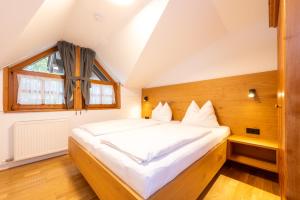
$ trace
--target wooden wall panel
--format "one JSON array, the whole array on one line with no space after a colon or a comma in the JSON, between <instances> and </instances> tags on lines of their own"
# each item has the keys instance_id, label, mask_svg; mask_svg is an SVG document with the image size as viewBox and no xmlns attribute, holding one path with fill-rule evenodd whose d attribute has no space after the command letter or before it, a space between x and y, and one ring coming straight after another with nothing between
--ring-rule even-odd
<instances>
[{"instance_id":1,"label":"wooden wall panel","mask_svg":"<svg viewBox=\"0 0 300 200\"><path fill-rule=\"evenodd\" d=\"M285 40L286 36L286 26L285 19L286 21L285 5L285 1L281 1L279 10L278 29L278 65L278 73L279 77L278 82L278 126L279 148L279 155L278 159L279 165L278 174L279 172L280 193L283 200L286 200L285 194L286 188L285 190L286 184L286 171L285 153L286 149L285 144L285 119L284 115L285 111L285 96L283 95L285 91L285 72L286 42Z\"/></svg>"},{"instance_id":2,"label":"wooden wall panel","mask_svg":"<svg viewBox=\"0 0 300 200\"><path fill-rule=\"evenodd\" d=\"M151 113L150 109L156 106L159 101L165 101L169 102L173 112L173 118L180 121L183 117L188 106L193 99L201 106L208 100L212 101L215 107L216 113L220 124L226 125L230 127L233 134L241 135L245 135L245 131L246 127L253 127L258 128L262 131L259 137L266 139L277 139L277 112L275 106L277 102L276 94L277 92L277 71L266 72L239 76L238 76L188 83L152 88L147 88L142 90L142 97L147 96L150 98L148 103L142 102L142 116L144 117L147 113ZM257 90L258 102L248 98L248 90L254 88Z\"/></svg>"},{"instance_id":3,"label":"wooden wall panel","mask_svg":"<svg viewBox=\"0 0 300 200\"><path fill-rule=\"evenodd\" d=\"M279 95L280 131L280 149L282 153L280 163L281 168L280 173L280 178L282 199L295 200L300 199L300 140L300 59L300 25L299 21L300 17L300 0L280 0L279 38L279 72L280 80L279 89L280 93L285 95Z\"/></svg>"}]
</instances>

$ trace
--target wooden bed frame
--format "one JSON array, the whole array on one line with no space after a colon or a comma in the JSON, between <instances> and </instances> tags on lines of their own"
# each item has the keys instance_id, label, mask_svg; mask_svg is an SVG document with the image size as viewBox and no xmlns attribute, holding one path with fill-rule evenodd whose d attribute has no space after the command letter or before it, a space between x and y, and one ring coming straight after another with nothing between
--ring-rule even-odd
<instances>
[{"instance_id":1,"label":"wooden bed frame","mask_svg":"<svg viewBox=\"0 0 300 200\"><path fill-rule=\"evenodd\" d=\"M168 183L150 197L151 200L171 200L178 199L195 200L201 193L209 183L226 161L226 157L227 137L226 139L209 151L202 157L182 172L174 179ZM143 200L143 198L125 183L83 147L73 138L69 136L69 153L72 159L94 191L101 200L126 200L130 199L137 200Z\"/></svg>"}]
</instances>

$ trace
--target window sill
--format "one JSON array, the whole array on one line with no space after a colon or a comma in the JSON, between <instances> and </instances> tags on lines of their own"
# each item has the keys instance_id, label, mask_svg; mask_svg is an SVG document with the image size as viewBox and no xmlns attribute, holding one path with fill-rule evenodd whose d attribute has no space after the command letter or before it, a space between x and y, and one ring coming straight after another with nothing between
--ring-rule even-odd
<instances>
[{"instance_id":1,"label":"window sill","mask_svg":"<svg viewBox=\"0 0 300 200\"><path fill-rule=\"evenodd\" d=\"M25 109L21 109L19 110L4 110L3 113L18 113L35 112L59 112L74 111L72 112L76 111L80 111L80 110L70 109L29 109L31 110ZM100 107L102 108L91 107L86 109L82 108L81 111L88 110L106 110L119 109L122 107L118 106L113 106L115 107Z\"/></svg>"},{"instance_id":2,"label":"window sill","mask_svg":"<svg viewBox=\"0 0 300 200\"><path fill-rule=\"evenodd\" d=\"M84 110L102 110L117 109L121 109L121 107L120 106L116 106L114 107L104 107L98 108L94 107L90 107L86 109L81 109Z\"/></svg>"},{"instance_id":3,"label":"window sill","mask_svg":"<svg viewBox=\"0 0 300 200\"><path fill-rule=\"evenodd\" d=\"M29 109L31 110L25 109L21 109L19 110L7 110L2 112L7 113L17 113L32 112L52 112L67 111L76 111L72 109Z\"/></svg>"}]
</instances>

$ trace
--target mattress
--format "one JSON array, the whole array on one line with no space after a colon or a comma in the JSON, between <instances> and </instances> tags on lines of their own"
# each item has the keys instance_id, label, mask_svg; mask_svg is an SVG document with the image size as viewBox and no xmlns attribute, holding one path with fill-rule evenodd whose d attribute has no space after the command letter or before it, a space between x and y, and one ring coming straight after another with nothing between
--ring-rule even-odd
<instances>
[{"instance_id":1,"label":"mattress","mask_svg":"<svg viewBox=\"0 0 300 200\"><path fill-rule=\"evenodd\" d=\"M139 164L124 154L104 144L100 144L101 136L94 136L79 128L73 129L72 137L90 152L95 157L141 196L146 199L148 198L162 187L175 178L179 174L204 155L211 149L218 144L230 134L229 128L225 126L222 126L218 128L212 128L212 132L204 137L182 147L167 155L158 158L146 164Z\"/></svg>"}]
</instances>

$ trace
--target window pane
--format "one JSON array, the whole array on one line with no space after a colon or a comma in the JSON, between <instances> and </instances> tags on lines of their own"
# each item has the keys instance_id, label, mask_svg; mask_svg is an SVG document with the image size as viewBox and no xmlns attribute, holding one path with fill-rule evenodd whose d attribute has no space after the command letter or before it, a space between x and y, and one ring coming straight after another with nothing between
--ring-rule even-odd
<instances>
[{"instance_id":1,"label":"window pane","mask_svg":"<svg viewBox=\"0 0 300 200\"><path fill-rule=\"evenodd\" d=\"M45 104L63 104L64 102L64 81L60 79L45 79L45 90L44 88L45 96Z\"/></svg>"},{"instance_id":2,"label":"window pane","mask_svg":"<svg viewBox=\"0 0 300 200\"><path fill-rule=\"evenodd\" d=\"M100 104L107 104L105 105L115 104L115 98L114 89L112 85L108 85L94 84L92 82L90 90L90 103L91 105Z\"/></svg>"},{"instance_id":3,"label":"window pane","mask_svg":"<svg viewBox=\"0 0 300 200\"><path fill-rule=\"evenodd\" d=\"M64 75L64 69L62 60L58 51L57 51L48 56L41 59L25 67L24 70L29 71L39 72L46 73L62 75Z\"/></svg>"},{"instance_id":4,"label":"window pane","mask_svg":"<svg viewBox=\"0 0 300 200\"><path fill-rule=\"evenodd\" d=\"M24 105L33 105L31 104L37 105L42 104L42 94L41 96L42 90L42 80L34 77L21 75L18 75L18 81L19 85L18 92L18 96L17 103Z\"/></svg>"},{"instance_id":5,"label":"window pane","mask_svg":"<svg viewBox=\"0 0 300 200\"><path fill-rule=\"evenodd\" d=\"M92 71L92 76L89 78L92 80L98 80L105 81L109 81L109 80L99 69L96 65L94 65Z\"/></svg>"},{"instance_id":6,"label":"window pane","mask_svg":"<svg viewBox=\"0 0 300 200\"><path fill-rule=\"evenodd\" d=\"M101 104L101 85L95 84L91 84L90 93L90 104Z\"/></svg>"},{"instance_id":7,"label":"window pane","mask_svg":"<svg viewBox=\"0 0 300 200\"><path fill-rule=\"evenodd\" d=\"M114 99L113 96L102 96L102 104L106 104L106 105L110 104L114 104L113 99Z\"/></svg>"},{"instance_id":8,"label":"window pane","mask_svg":"<svg viewBox=\"0 0 300 200\"><path fill-rule=\"evenodd\" d=\"M113 91L113 86L111 85L102 85L102 89L104 97L105 96L113 96L114 90Z\"/></svg>"},{"instance_id":9,"label":"window pane","mask_svg":"<svg viewBox=\"0 0 300 200\"><path fill-rule=\"evenodd\" d=\"M62 79L47 78L41 77L30 76L18 74L18 83L19 83L17 103L21 104L22 105L31 105L52 104L64 104L64 80Z\"/></svg>"}]
</instances>

